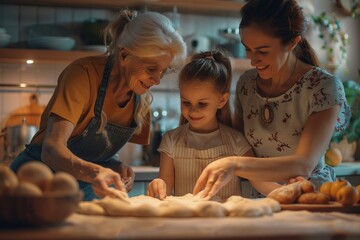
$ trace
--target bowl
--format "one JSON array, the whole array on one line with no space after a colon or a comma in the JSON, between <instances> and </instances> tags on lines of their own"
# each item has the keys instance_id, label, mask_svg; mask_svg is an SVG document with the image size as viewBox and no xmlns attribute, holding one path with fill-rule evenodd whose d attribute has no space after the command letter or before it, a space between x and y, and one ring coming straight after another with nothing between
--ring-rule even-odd
<instances>
[{"instance_id":1,"label":"bowl","mask_svg":"<svg viewBox=\"0 0 360 240\"><path fill-rule=\"evenodd\" d=\"M0 196L0 223L3 223L11 225L21 225L44 226L61 223L76 210L83 195L82 191L77 193L58 195L45 195L37 197L13 196Z\"/></svg>"}]
</instances>

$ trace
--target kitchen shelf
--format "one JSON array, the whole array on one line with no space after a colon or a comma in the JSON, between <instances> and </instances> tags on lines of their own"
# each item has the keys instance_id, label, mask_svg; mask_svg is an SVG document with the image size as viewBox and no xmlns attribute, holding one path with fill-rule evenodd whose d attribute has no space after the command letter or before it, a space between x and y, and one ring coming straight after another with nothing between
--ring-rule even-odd
<instances>
[{"instance_id":1,"label":"kitchen shelf","mask_svg":"<svg viewBox=\"0 0 360 240\"><path fill-rule=\"evenodd\" d=\"M157 11L172 11L173 7L177 7L179 13L187 13L211 15L231 16L239 17L241 8L246 3L233 0L201 0L197 1L191 0L119 0L91 0L93 1L85 0L34 0L30 1L26 0L0 0L0 3L29 5L48 6L61 6L76 7L95 8L97 7L113 9L119 8L140 9L146 8L147 9Z\"/></svg>"},{"instance_id":2,"label":"kitchen shelf","mask_svg":"<svg viewBox=\"0 0 360 240\"><path fill-rule=\"evenodd\" d=\"M63 51L55 50L33 49L28 49L6 48L0 48L0 63L26 63L26 60L30 59L34 60L34 63L69 63L74 60L84 57L88 56L99 55L103 53L94 51ZM232 58L231 62L234 71L244 71L251 68L250 61L246 59L242 59Z\"/></svg>"},{"instance_id":3,"label":"kitchen shelf","mask_svg":"<svg viewBox=\"0 0 360 240\"><path fill-rule=\"evenodd\" d=\"M80 58L93 55L98 55L102 54L101 52L87 51L62 51L56 50L34 49L26 49L4 48L0 48L0 63L26 63L26 60L30 59L34 60L34 63L69 63L74 60Z\"/></svg>"}]
</instances>

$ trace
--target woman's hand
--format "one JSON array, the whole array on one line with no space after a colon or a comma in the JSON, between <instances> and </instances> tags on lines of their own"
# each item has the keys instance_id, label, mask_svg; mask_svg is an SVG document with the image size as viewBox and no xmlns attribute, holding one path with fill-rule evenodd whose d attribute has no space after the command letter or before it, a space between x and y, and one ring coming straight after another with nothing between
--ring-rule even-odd
<instances>
[{"instance_id":1,"label":"woman's hand","mask_svg":"<svg viewBox=\"0 0 360 240\"><path fill-rule=\"evenodd\" d=\"M147 187L147 195L153 197L157 197L161 200L165 199L167 195L166 192L166 184L162 179L158 178L156 178L149 183Z\"/></svg>"},{"instance_id":2,"label":"woman's hand","mask_svg":"<svg viewBox=\"0 0 360 240\"><path fill-rule=\"evenodd\" d=\"M123 163L121 165L120 173L122 182L125 184L125 187L128 193L131 189L132 189L135 177L135 174L132 168L129 166Z\"/></svg>"},{"instance_id":3,"label":"woman's hand","mask_svg":"<svg viewBox=\"0 0 360 240\"><path fill-rule=\"evenodd\" d=\"M217 160L209 164L203 171L196 183L193 192L194 195L198 194L203 188L202 197L212 197L235 176L236 165L233 158L229 157L230 158L225 158Z\"/></svg>"},{"instance_id":4,"label":"woman's hand","mask_svg":"<svg viewBox=\"0 0 360 240\"><path fill-rule=\"evenodd\" d=\"M120 174L115 172L109 168L107 168L101 167L98 173L92 182L92 187L95 194L100 197L104 197L108 195L111 196L113 195L113 191L111 191L110 186L114 186L117 189L123 192L127 192L124 184L121 180L121 178Z\"/></svg>"}]
</instances>

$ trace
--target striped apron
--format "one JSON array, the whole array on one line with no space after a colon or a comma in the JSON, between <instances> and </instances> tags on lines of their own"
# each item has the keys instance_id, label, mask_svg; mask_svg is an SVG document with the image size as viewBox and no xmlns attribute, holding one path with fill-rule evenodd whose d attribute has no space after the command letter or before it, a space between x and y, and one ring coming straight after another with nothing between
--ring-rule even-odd
<instances>
[{"instance_id":1,"label":"striped apron","mask_svg":"<svg viewBox=\"0 0 360 240\"><path fill-rule=\"evenodd\" d=\"M186 138L189 127L189 123L187 126L182 128L179 139L175 145L173 160L174 161L175 183L174 192L175 196L181 196L188 193L192 193L196 182L205 167L212 162L220 158L234 155L233 147L231 145L228 139L221 134L223 145L204 150L198 150L187 146L186 142ZM226 199L233 195L241 195L241 187L240 178L235 176L232 180L219 191L217 195L224 199ZM222 132L220 126L220 133Z\"/></svg>"}]
</instances>

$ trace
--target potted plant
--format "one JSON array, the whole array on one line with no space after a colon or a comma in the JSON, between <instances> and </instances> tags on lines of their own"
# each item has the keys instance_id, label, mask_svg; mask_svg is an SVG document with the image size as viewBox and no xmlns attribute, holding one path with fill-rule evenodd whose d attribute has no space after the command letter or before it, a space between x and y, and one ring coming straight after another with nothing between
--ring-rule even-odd
<instances>
[{"instance_id":1,"label":"potted plant","mask_svg":"<svg viewBox=\"0 0 360 240\"><path fill-rule=\"evenodd\" d=\"M339 148L343 155L343 161L353 161L355 152L357 147L359 147L359 144L357 144L360 140L360 84L352 80L347 81L343 82L346 98L349 106L350 106L352 114L348 127L342 132L334 134L331 141L331 147Z\"/></svg>"}]
</instances>

